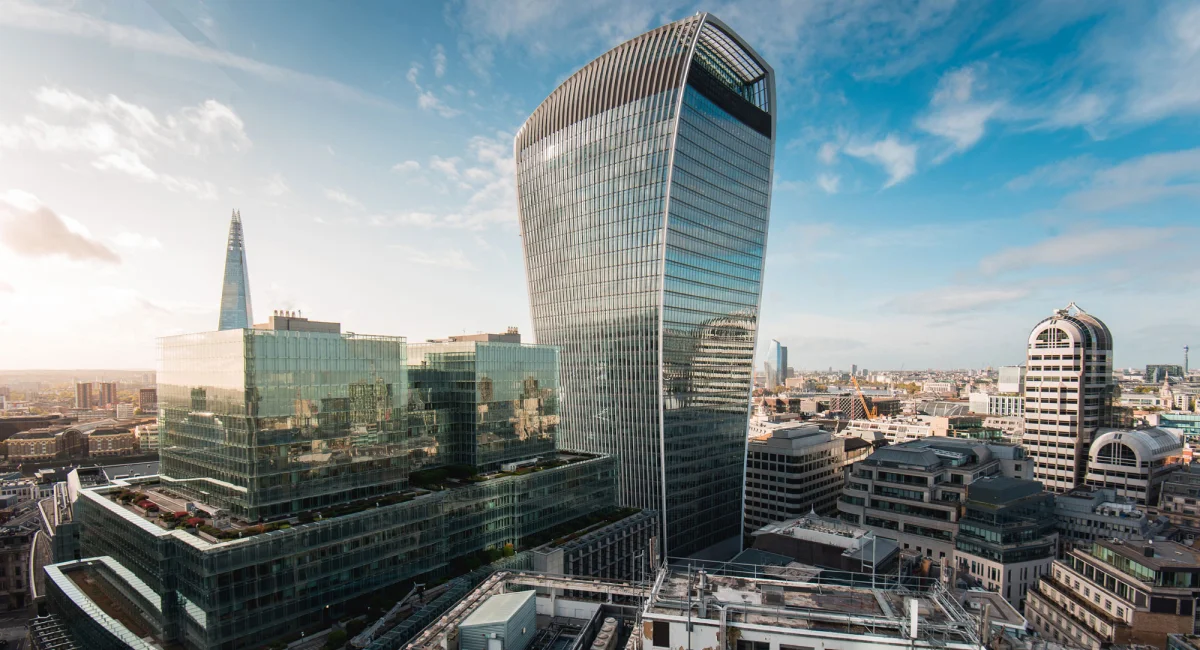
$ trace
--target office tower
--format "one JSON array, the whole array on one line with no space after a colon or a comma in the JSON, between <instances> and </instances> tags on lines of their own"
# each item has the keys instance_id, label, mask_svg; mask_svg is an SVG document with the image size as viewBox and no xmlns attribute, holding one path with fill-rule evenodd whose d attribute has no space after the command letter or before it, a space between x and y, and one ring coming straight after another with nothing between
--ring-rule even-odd
<instances>
[{"instance_id":1,"label":"office tower","mask_svg":"<svg viewBox=\"0 0 1200 650\"><path fill-rule=\"evenodd\" d=\"M116 382L97 382L96 387L98 395L96 405L103 407L108 407L117 403L116 386Z\"/></svg>"},{"instance_id":2,"label":"office tower","mask_svg":"<svg viewBox=\"0 0 1200 650\"><path fill-rule=\"evenodd\" d=\"M729 555L740 547L744 455L770 198L774 146L775 106L773 70L737 34L709 14L699 14L651 31L614 48L569 77L532 113L515 138L518 200L536 341L561 348L563 423L559 438L564 447L620 456L619 494L626 505L659 509L664 519L664 555L685 556L713 547L708 555Z\"/></svg>"},{"instance_id":3,"label":"office tower","mask_svg":"<svg viewBox=\"0 0 1200 650\"><path fill-rule=\"evenodd\" d=\"M831 433L812 424L778 427L766 436L759 436L749 442L747 460L745 532L749 534L770 523L798 518L812 511L824 515L837 514L837 502L842 490L844 481L843 468L846 455L844 438L834 438Z\"/></svg>"},{"instance_id":4,"label":"office tower","mask_svg":"<svg viewBox=\"0 0 1200 650\"><path fill-rule=\"evenodd\" d=\"M764 364L764 370L766 377L766 388L771 389L784 384L788 376L788 367L787 350L786 346L781 345L778 340L772 340L771 344L769 348L767 361Z\"/></svg>"},{"instance_id":5,"label":"office tower","mask_svg":"<svg viewBox=\"0 0 1200 650\"><path fill-rule=\"evenodd\" d=\"M138 407L144 414L148 414L157 410L157 388L141 388L138 393Z\"/></svg>"},{"instance_id":6,"label":"office tower","mask_svg":"<svg viewBox=\"0 0 1200 650\"><path fill-rule=\"evenodd\" d=\"M1088 451L1098 428L1110 425L1112 418L1112 399L1114 384L1112 376L1112 337L1104 323L1072 303L1036 325L1029 335L1025 384L1025 430L1023 442L1035 464L1034 479L1042 481L1048 490L1061 493L1083 483L1087 468Z\"/></svg>"},{"instance_id":7,"label":"office tower","mask_svg":"<svg viewBox=\"0 0 1200 650\"><path fill-rule=\"evenodd\" d=\"M253 321L247 263L240 212L236 210L232 214L228 238L226 260L223 280L218 330L238 329L252 327Z\"/></svg>"},{"instance_id":8,"label":"office tower","mask_svg":"<svg viewBox=\"0 0 1200 650\"><path fill-rule=\"evenodd\" d=\"M858 372L858 369L857 364L852 364L851 373L852 376L857 376Z\"/></svg>"},{"instance_id":9,"label":"office tower","mask_svg":"<svg viewBox=\"0 0 1200 650\"><path fill-rule=\"evenodd\" d=\"M92 384L89 382L77 382L75 386L75 409L89 409L93 407L92 392Z\"/></svg>"}]
</instances>

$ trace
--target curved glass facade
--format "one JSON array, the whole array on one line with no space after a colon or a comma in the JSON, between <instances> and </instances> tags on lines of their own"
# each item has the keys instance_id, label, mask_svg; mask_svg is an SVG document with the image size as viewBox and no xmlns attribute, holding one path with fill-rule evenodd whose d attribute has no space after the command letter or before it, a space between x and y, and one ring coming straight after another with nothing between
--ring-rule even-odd
<instances>
[{"instance_id":1,"label":"curved glass facade","mask_svg":"<svg viewBox=\"0 0 1200 650\"><path fill-rule=\"evenodd\" d=\"M685 555L740 538L746 432L769 206L774 142L774 79L772 70L727 27L704 13L646 33L608 52L569 78L531 116L515 139L518 193L533 321L538 343L560 347L562 420L558 435L563 447L620 457L620 494L625 505L663 511L666 554Z\"/></svg>"}]
</instances>

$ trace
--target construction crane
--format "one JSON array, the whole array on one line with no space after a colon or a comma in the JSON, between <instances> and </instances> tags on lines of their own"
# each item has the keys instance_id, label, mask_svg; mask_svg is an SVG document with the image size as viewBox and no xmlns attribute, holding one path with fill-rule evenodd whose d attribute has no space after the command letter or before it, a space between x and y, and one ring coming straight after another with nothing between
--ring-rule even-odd
<instances>
[{"instance_id":1,"label":"construction crane","mask_svg":"<svg viewBox=\"0 0 1200 650\"><path fill-rule=\"evenodd\" d=\"M868 420L874 420L877 416L877 410L873 407L869 408L866 402L865 397L857 380L852 374L851 379L855 388L858 397Z\"/></svg>"}]
</instances>

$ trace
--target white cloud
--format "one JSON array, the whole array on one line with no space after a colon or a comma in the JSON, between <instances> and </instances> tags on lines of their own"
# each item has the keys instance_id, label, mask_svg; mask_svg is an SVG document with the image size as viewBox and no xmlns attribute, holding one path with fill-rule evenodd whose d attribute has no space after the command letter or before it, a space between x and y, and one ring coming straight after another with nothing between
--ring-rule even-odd
<instances>
[{"instance_id":1,"label":"white cloud","mask_svg":"<svg viewBox=\"0 0 1200 650\"><path fill-rule=\"evenodd\" d=\"M360 201L349 195L339 188L326 188L323 193L326 198L332 201L351 208L360 209L364 207Z\"/></svg>"},{"instance_id":2,"label":"white cloud","mask_svg":"<svg viewBox=\"0 0 1200 650\"><path fill-rule=\"evenodd\" d=\"M456 249L437 251L424 250L404 245L393 245L388 248L400 251L405 262L414 264L459 270L470 270L474 268L473 264L461 250Z\"/></svg>"},{"instance_id":3,"label":"white cloud","mask_svg":"<svg viewBox=\"0 0 1200 650\"><path fill-rule=\"evenodd\" d=\"M156 183L173 192L189 193L201 199L216 199L217 188L211 183L155 170L147 161L166 150L197 157L214 148L242 149L251 145L241 120L231 108L212 100L160 117L148 108L125 101L112 94L101 99L84 97L63 88L43 87L34 92L34 98L43 115L26 115L21 122L0 126L0 147L19 148L28 145L41 151L53 153L83 153L95 155L90 164L98 170L123 173L140 182Z\"/></svg>"},{"instance_id":4,"label":"white cloud","mask_svg":"<svg viewBox=\"0 0 1200 650\"><path fill-rule=\"evenodd\" d=\"M190 41L176 32L160 32L109 21L82 13L52 6L17 1L4 3L4 9L0 13L0 26L42 33L66 35L105 42L113 47L198 62L241 71L267 81L349 101L381 106L391 106L390 102L334 80L301 72L251 59Z\"/></svg>"},{"instance_id":5,"label":"white cloud","mask_svg":"<svg viewBox=\"0 0 1200 650\"><path fill-rule=\"evenodd\" d=\"M430 90L419 90L418 99L418 105L421 109L426 111L435 112L442 117L447 118L454 117L462 113L462 111L448 106L444 101L439 98Z\"/></svg>"},{"instance_id":6,"label":"white cloud","mask_svg":"<svg viewBox=\"0 0 1200 650\"><path fill-rule=\"evenodd\" d=\"M421 167L420 162L413 160L406 160L392 166L391 170L395 172L406 173L418 171Z\"/></svg>"},{"instance_id":7,"label":"white cloud","mask_svg":"<svg viewBox=\"0 0 1200 650\"><path fill-rule=\"evenodd\" d=\"M897 296L886 303L887 308L903 313L918 314L947 314L976 311L994 308L1026 298L1033 292L1028 286L999 287L991 285L975 286L951 285Z\"/></svg>"},{"instance_id":8,"label":"white cloud","mask_svg":"<svg viewBox=\"0 0 1200 650\"><path fill-rule=\"evenodd\" d=\"M1113 25L1111 33L1095 44L1096 51L1129 86L1124 118L1140 122L1157 120L1168 116L1200 113L1200 29L1200 5L1193 2L1163 3L1155 19L1143 31L1131 33L1120 25Z\"/></svg>"},{"instance_id":9,"label":"white cloud","mask_svg":"<svg viewBox=\"0 0 1200 650\"><path fill-rule=\"evenodd\" d=\"M818 157L820 161L827 165L832 164L836 161L839 149L838 145L832 142L827 142L822 144L818 152Z\"/></svg>"},{"instance_id":10,"label":"white cloud","mask_svg":"<svg viewBox=\"0 0 1200 650\"><path fill-rule=\"evenodd\" d=\"M1125 227L1121 228L1087 228L1060 234L1030 245L1008 248L983 258L979 264L980 272L989 275L1049 266L1070 267L1081 265L1103 263L1111 256L1135 254L1161 245L1182 234L1182 229L1170 227Z\"/></svg>"},{"instance_id":11,"label":"white cloud","mask_svg":"<svg viewBox=\"0 0 1200 650\"><path fill-rule=\"evenodd\" d=\"M1023 175L1014 178L1005 184L1006 188L1013 191L1023 191L1036 187L1055 187L1067 185L1081 180L1090 175L1097 168L1097 162L1090 156L1084 155L1041 166Z\"/></svg>"},{"instance_id":12,"label":"white cloud","mask_svg":"<svg viewBox=\"0 0 1200 650\"><path fill-rule=\"evenodd\" d=\"M112 242L117 246L125 248L154 250L162 248L162 244L158 239L154 237L132 232L123 232L112 237Z\"/></svg>"},{"instance_id":13,"label":"white cloud","mask_svg":"<svg viewBox=\"0 0 1200 650\"><path fill-rule=\"evenodd\" d=\"M19 190L9 190L0 195L0 243L17 254L29 257L52 257L61 256L76 261L96 261L112 264L121 264L121 258L108 247L92 238L83 225L59 215L39 201L35 195Z\"/></svg>"},{"instance_id":14,"label":"white cloud","mask_svg":"<svg viewBox=\"0 0 1200 650\"><path fill-rule=\"evenodd\" d=\"M840 177L835 174L823 173L818 175L817 181L818 186L828 194L836 194L838 191L840 181Z\"/></svg>"},{"instance_id":15,"label":"white cloud","mask_svg":"<svg viewBox=\"0 0 1200 650\"><path fill-rule=\"evenodd\" d=\"M290 187L281 173L274 173L268 178L263 191L270 197L279 197L285 195L290 191Z\"/></svg>"},{"instance_id":16,"label":"white cloud","mask_svg":"<svg viewBox=\"0 0 1200 650\"><path fill-rule=\"evenodd\" d=\"M410 65L410 67L406 73L406 78L412 85L417 85L418 83L421 65L415 62Z\"/></svg>"},{"instance_id":17,"label":"white cloud","mask_svg":"<svg viewBox=\"0 0 1200 650\"><path fill-rule=\"evenodd\" d=\"M1106 210L1173 197L1200 197L1200 148L1150 154L1129 160L1097 172L1093 175L1090 185L1064 199L1069 206L1093 211Z\"/></svg>"},{"instance_id":18,"label":"white cloud","mask_svg":"<svg viewBox=\"0 0 1200 650\"><path fill-rule=\"evenodd\" d=\"M987 122L995 117L1002 105L1000 101L980 101L975 98L982 66L976 65L957 69L943 75L931 99L929 112L916 120L918 128L949 141L951 148L935 158L935 162L940 162L950 155L967 150L979 141L984 135Z\"/></svg>"},{"instance_id":19,"label":"white cloud","mask_svg":"<svg viewBox=\"0 0 1200 650\"><path fill-rule=\"evenodd\" d=\"M883 167L888 175L888 181L883 185L885 189L903 181L916 172L916 155L918 147L914 144L909 145L901 143L894 135L890 134L886 138L869 144L852 145L845 147L844 151L849 155L876 163Z\"/></svg>"},{"instance_id":20,"label":"white cloud","mask_svg":"<svg viewBox=\"0 0 1200 650\"><path fill-rule=\"evenodd\" d=\"M431 157L429 164L430 169L437 171L452 179L458 179L460 176L460 172L457 167L461 159L457 157L445 158L436 155Z\"/></svg>"},{"instance_id":21,"label":"white cloud","mask_svg":"<svg viewBox=\"0 0 1200 650\"><path fill-rule=\"evenodd\" d=\"M432 56L433 66L435 76L440 78L445 74L447 59L444 47L440 44L435 46Z\"/></svg>"}]
</instances>

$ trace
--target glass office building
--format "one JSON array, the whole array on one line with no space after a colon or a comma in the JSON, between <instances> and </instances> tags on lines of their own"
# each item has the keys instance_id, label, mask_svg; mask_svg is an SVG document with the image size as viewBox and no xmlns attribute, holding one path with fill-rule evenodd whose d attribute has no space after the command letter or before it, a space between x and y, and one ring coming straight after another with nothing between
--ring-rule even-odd
<instances>
[{"instance_id":1,"label":"glass office building","mask_svg":"<svg viewBox=\"0 0 1200 650\"><path fill-rule=\"evenodd\" d=\"M167 337L160 340L159 395L161 472L191 498L228 510L231 515L248 520L277 518L342 502L396 492L407 485L409 448L422 449L424 440L408 440L405 413L407 382L405 338L321 332L266 329L237 329Z\"/></svg>"},{"instance_id":2,"label":"glass office building","mask_svg":"<svg viewBox=\"0 0 1200 650\"><path fill-rule=\"evenodd\" d=\"M609 51L570 77L537 108L517 135L515 145L519 205L532 314L537 342L561 348L562 426L558 435L563 447L619 456L621 497L626 505L660 510L665 520L664 552L677 557L712 548L715 554L732 553L740 543L746 434L770 198L775 126L774 76L770 66L728 27L706 13L648 32Z\"/></svg>"},{"instance_id":3,"label":"glass office building","mask_svg":"<svg viewBox=\"0 0 1200 650\"><path fill-rule=\"evenodd\" d=\"M556 432L559 424L558 403L558 350L552 347L499 342L456 341L409 345L410 381L410 419L414 433L437 425L447 445L452 463L472 466L484 471L498 469L506 463L554 453Z\"/></svg>"}]
</instances>

